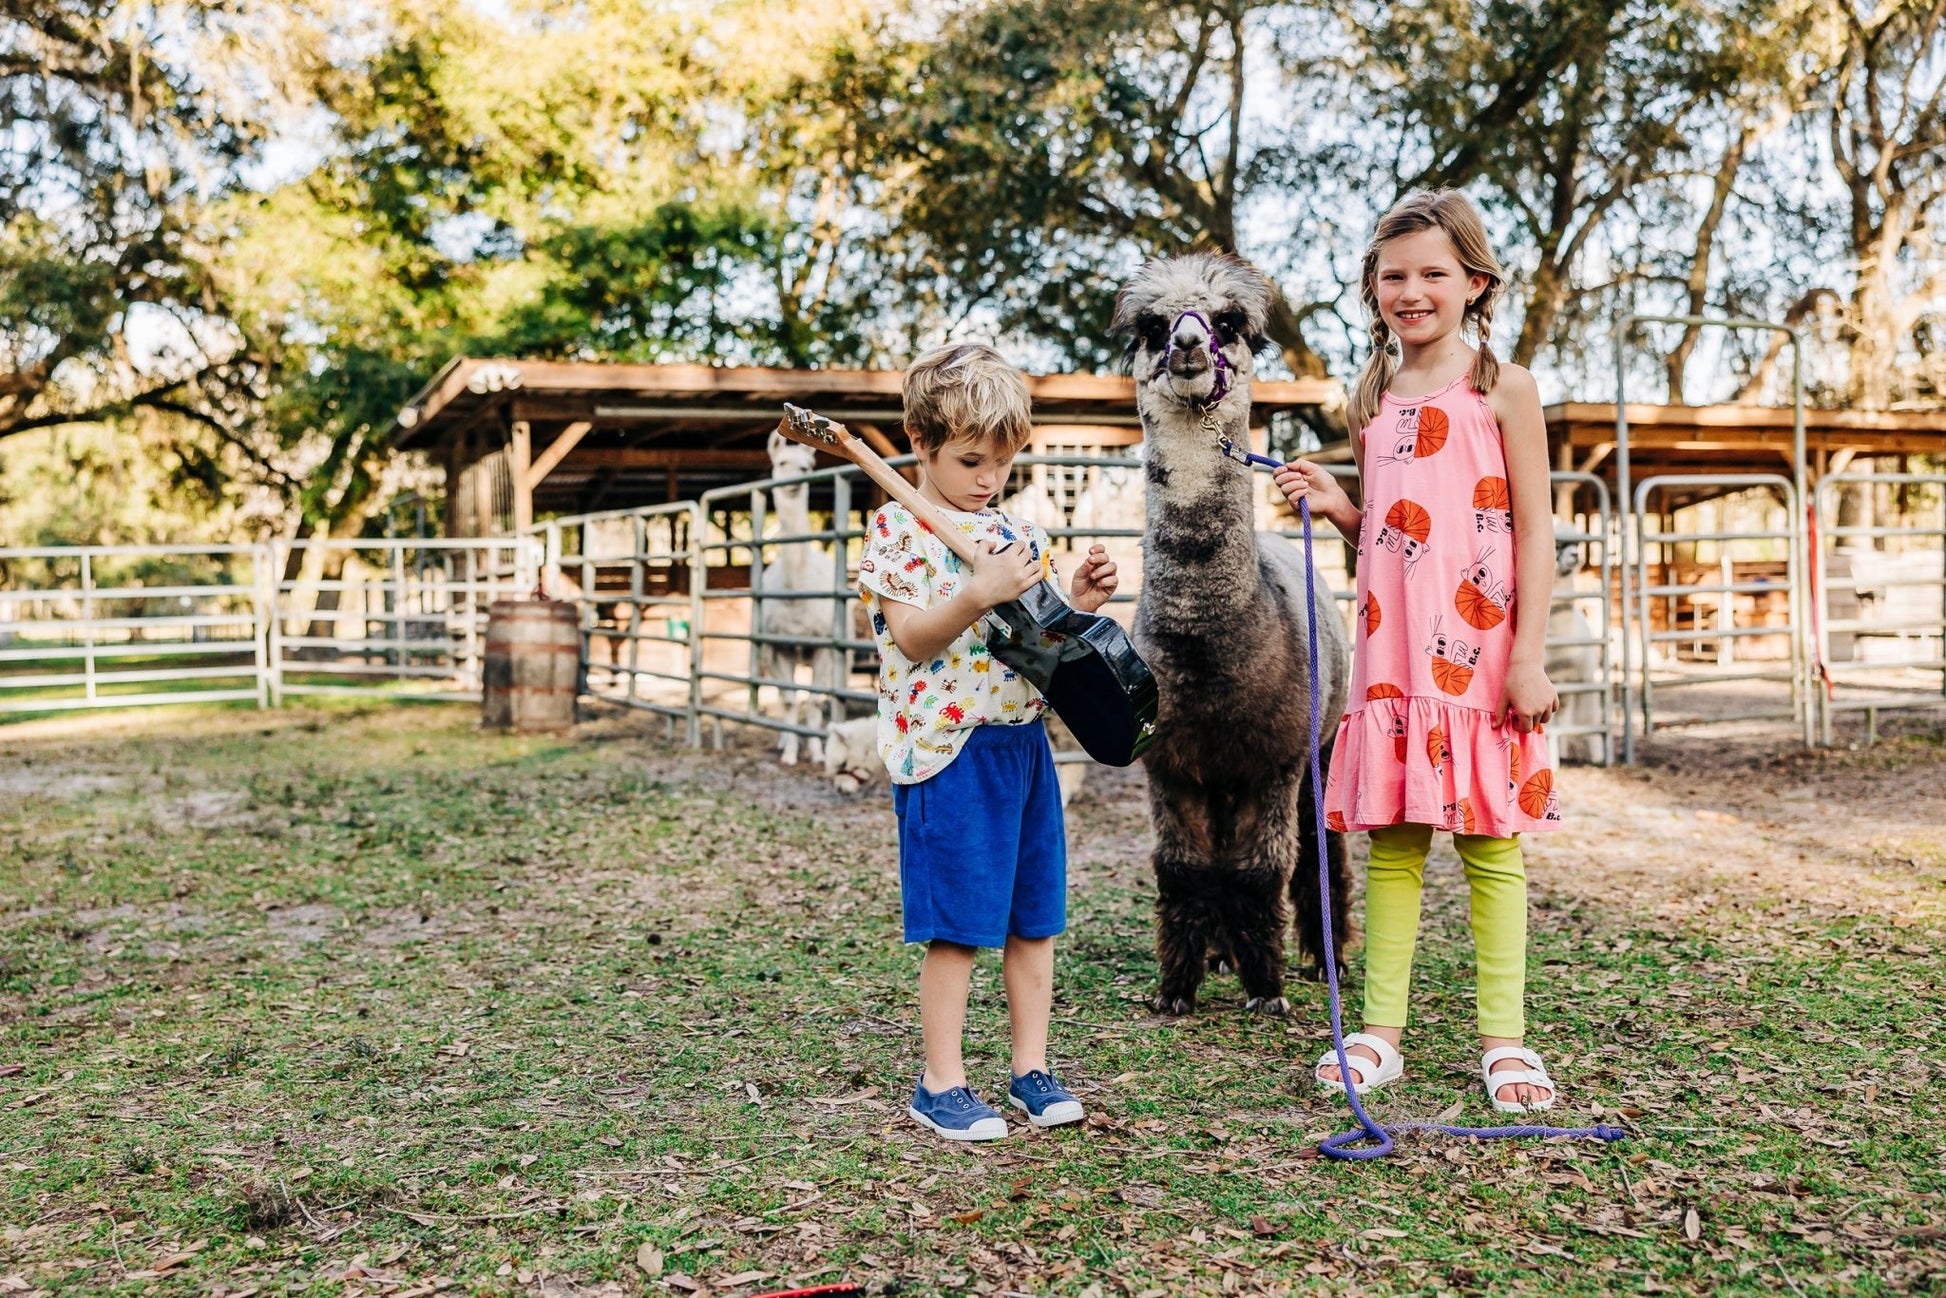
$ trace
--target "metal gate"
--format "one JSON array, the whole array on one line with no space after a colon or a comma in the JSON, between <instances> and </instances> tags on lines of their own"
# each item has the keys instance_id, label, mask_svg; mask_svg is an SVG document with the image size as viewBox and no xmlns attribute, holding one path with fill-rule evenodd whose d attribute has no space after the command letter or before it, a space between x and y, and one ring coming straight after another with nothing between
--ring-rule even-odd
<instances>
[{"instance_id":1,"label":"metal gate","mask_svg":"<svg viewBox=\"0 0 1946 1298\"><path fill-rule=\"evenodd\" d=\"M368 695L478 699L488 606L495 600L527 596L537 582L541 547L531 537L497 538L330 539L275 543L269 550L275 579L269 633L272 702L289 695Z\"/></svg>"},{"instance_id":2,"label":"metal gate","mask_svg":"<svg viewBox=\"0 0 1946 1298\"><path fill-rule=\"evenodd\" d=\"M1586 490L1592 495L1594 508L1580 514L1589 524L1585 530L1555 516L1556 584L1551 592L1546 643L1550 679L1561 699L1560 709L1545 729L1554 738L1557 757L1565 753L1579 756L1583 740L1605 766L1615 760L1614 729L1616 706L1615 638L1611 618L1617 561L1612 501L1605 481L1590 472L1556 471L1549 476L1554 489ZM1570 546L1581 563L1573 572L1561 572L1561 554ZM1593 568L1600 584L1591 589L1573 583L1574 576Z\"/></svg>"},{"instance_id":3,"label":"metal gate","mask_svg":"<svg viewBox=\"0 0 1946 1298\"><path fill-rule=\"evenodd\" d=\"M1642 733L1646 739L1655 728L1716 722L1789 719L1800 722L1810 743L1810 721L1804 687L1802 585L1798 568L1797 491L1790 478L1770 474L1656 475L1636 483L1633 512L1639 529L1635 547L1636 620L1643 657L1638 678L1624 677L1624 751L1632 750L1631 695L1639 695ZM1653 526L1649 503L1659 494L1678 491L1732 493L1771 492L1783 508L1782 526L1693 530ZM1676 712L1666 701L1673 694L1708 691L1689 712ZM1701 562L1698 546L1715 547L1714 568ZM1651 548L1658 574L1652 578ZM1666 710L1657 716L1658 696Z\"/></svg>"},{"instance_id":4,"label":"metal gate","mask_svg":"<svg viewBox=\"0 0 1946 1298\"><path fill-rule=\"evenodd\" d=\"M265 701L268 673L264 639L268 603L263 552L250 545L0 548L0 713L44 712L196 702Z\"/></svg>"},{"instance_id":5,"label":"metal gate","mask_svg":"<svg viewBox=\"0 0 1946 1298\"><path fill-rule=\"evenodd\" d=\"M702 535L704 514L697 502L681 501L640 509L607 511L550 520L537 529L546 542L542 584L549 596L578 602L582 635L583 692L605 701L689 721L687 741L695 743L694 710L699 701L692 672L692 638L702 621L700 588L694 581L697 536Z\"/></svg>"},{"instance_id":6,"label":"metal gate","mask_svg":"<svg viewBox=\"0 0 1946 1298\"><path fill-rule=\"evenodd\" d=\"M1836 714L1860 711L1866 714L1868 743L1876 739L1878 714L1885 710L1946 707L1946 475L1856 473L1826 476L1818 486L1812 529L1816 557L1814 591L1816 667L1824 689L1819 699L1820 740L1829 746ZM1875 489L1883 484L1924 494L1932 508L1932 521L1920 526L1839 525L1838 494L1847 485Z\"/></svg>"}]
</instances>

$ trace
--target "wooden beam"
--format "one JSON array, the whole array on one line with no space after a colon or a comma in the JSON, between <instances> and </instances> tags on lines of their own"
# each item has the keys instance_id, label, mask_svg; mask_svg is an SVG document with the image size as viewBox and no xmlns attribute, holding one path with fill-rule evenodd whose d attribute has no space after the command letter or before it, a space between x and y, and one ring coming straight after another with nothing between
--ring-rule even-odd
<instances>
[{"instance_id":1,"label":"wooden beam","mask_svg":"<svg viewBox=\"0 0 1946 1298\"><path fill-rule=\"evenodd\" d=\"M683 470L769 469L768 454L762 449L645 447L641 448L600 448L584 450L574 457L574 466L582 468L613 468L628 469L663 468Z\"/></svg>"},{"instance_id":2,"label":"wooden beam","mask_svg":"<svg viewBox=\"0 0 1946 1298\"><path fill-rule=\"evenodd\" d=\"M567 426L523 474L522 482L529 493L577 446L593 425L588 421L579 421ZM524 422L515 427L528 427Z\"/></svg>"},{"instance_id":3,"label":"wooden beam","mask_svg":"<svg viewBox=\"0 0 1946 1298\"><path fill-rule=\"evenodd\" d=\"M525 532L533 520L533 489L527 478L531 461L531 426L525 421L514 421L511 426L511 440L509 450L509 465L513 502L513 526L516 534Z\"/></svg>"}]
</instances>

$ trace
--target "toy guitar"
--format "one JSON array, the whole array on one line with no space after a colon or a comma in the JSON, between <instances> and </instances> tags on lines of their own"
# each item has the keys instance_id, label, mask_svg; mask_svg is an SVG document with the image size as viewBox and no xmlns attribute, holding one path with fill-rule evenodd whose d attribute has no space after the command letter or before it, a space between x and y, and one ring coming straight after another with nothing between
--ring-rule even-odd
<instances>
[{"instance_id":1,"label":"toy guitar","mask_svg":"<svg viewBox=\"0 0 1946 1298\"><path fill-rule=\"evenodd\" d=\"M1075 610L1050 581L1046 581L993 610L987 643L993 654L1036 686L1091 758L1107 766L1128 766L1149 746L1154 734L1159 697L1154 677L1120 626L1109 618ZM781 433L788 438L849 460L909 511L969 567L981 556L974 542L868 446L839 424L788 403Z\"/></svg>"}]
</instances>

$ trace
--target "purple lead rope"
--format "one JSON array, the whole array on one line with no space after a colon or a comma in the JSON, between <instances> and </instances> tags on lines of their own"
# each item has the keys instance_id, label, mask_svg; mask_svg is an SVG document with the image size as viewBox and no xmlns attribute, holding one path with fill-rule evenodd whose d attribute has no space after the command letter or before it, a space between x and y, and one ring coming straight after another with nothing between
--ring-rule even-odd
<instances>
[{"instance_id":1,"label":"purple lead rope","mask_svg":"<svg viewBox=\"0 0 1946 1298\"><path fill-rule=\"evenodd\" d=\"M1580 1129L1533 1125L1474 1128L1427 1122L1397 1123L1388 1128L1375 1122L1366 1112L1351 1080L1355 1074L1343 1040L1341 1002L1333 940L1331 887L1321 765L1321 678L1318 670L1319 644L1311 514L1308 499L1300 499L1306 578L1306 602L1310 671L1309 765L1318 852L1323 954L1329 992L1330 1025L1341 1079L1346 1079L1345 1094L1359 1126L1322 1141L1319 1152L1335 1160L1362 1161L1380 1158L1393 1151L1393 1132L1430 1131L1471 1139L1571 1137L1615 1141L1626 1138L1624 1129L1603 1124ZM1281 461L1240 450L1224 436L1220 441L1224 455L1247 464L1281 469Z\"/></svg>"}]
</instances>

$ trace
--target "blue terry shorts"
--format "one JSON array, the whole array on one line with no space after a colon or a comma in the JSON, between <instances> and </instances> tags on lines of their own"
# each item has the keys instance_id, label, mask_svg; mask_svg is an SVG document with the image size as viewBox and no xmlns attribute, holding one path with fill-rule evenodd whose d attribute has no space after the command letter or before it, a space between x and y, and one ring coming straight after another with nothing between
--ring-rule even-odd
<instances>
[{"instance_id":1,"label":"blue terry shorts","mask_svg":"<svg viewBox=\"0 0 1946 1298\"><path fill-rule=\"evenodd\" d=\"M1009 936L1036 939L1057 935L1065 929L1066 849L1064 819L1051 748L1042 722L977 725L947 768L920 783L893 785L899 830L904 937L908 944L942 940L971 947L1001 947Z\"/></svg>"}]
</instances>

